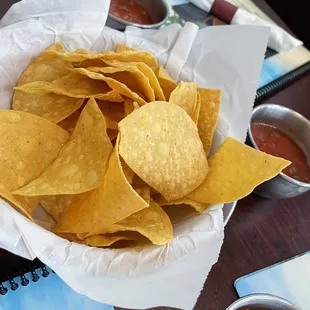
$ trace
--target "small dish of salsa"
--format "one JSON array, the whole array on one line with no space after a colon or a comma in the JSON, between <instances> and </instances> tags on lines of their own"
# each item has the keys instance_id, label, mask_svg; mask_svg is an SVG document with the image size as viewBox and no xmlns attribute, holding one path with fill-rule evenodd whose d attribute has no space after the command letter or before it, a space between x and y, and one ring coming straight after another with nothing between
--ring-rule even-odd
<instances>
[{"instance_id":1,"label":"small dish of salsa","mask_svg":"<svg viewBox=\"0 0 310 310\"><path fill-rule=\"evenodd\" d=\"M306 183L310 183L310 170L307 158L301 148L287 135L279 129L273 126L267 124L255 122L251 124L251 130L252 136L256 144L258 149L264 152L274 156L281 157L290 161L291 161L291 165L285 168L282 172L288 176L298 181Z\"/></svg>"},{"instance_id":2,"label":"small dish of salsa","mask_svg":"<svg viewBox=\"0 0 310 310\"><path fill-rule=\"evenodd\" d=\"M154 22L151 17L143 6L139 4L134 0L111 0L110 8L109 13L115 16L128 22L130 22L136 24L143 24L147 25L155 23Z\"/></svg>"}]
</instances>

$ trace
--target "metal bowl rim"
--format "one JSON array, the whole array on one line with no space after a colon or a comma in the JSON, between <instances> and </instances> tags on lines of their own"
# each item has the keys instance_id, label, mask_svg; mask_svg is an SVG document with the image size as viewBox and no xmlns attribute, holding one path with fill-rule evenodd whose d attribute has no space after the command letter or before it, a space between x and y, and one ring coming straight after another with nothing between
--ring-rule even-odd
<instances>
[{"instance_id":1,"label":"metal bowl rim","mask_svg":"<svg viewBox=\"0 0 310 310\"><path fill-rule=\"evenodd\" d=\"M302 115L295 111L286 107L280 105L274 104L261 104L253 109L251 117L250 126L249 124L248 131L251 142L255 148L255 149L260 150L257 145L252 135L251 128L253 114L260 109L262 109L272 107L278 107L287 111L304 120L309 123L309 127L310 125L310 121ZM287 181L294 184L299 186L302 187L310 188L310 183L306 183L295 179L288 176L282 172L281 171L278 175Z\"/></svg>"},{"instance_id":2,"label":"metal bowl rim","mask_svg":"<svg viewBox=\"0 0 310 310\"><path fill-rule=\"evenodd\" d=\"M252 294L242 297L234 302L226 308L226 310L233 309L233 307L240 306L246 306L248 305L243 305L243 302L251 301L254 299L255 302L266 301L266 300L271 301L277 301L283 303L288 306L290 306L296 309L297 310L303 310L291 302L281 297L275 295L262 293L255 293L253 294Z\"/></svg>"},{"instance_id":3,"label":"metal bowl rim","mask_svg":"<svg viewBox=\"0 0 310 310\"><path fill-rule=\"evenodd\" d=\"M110 13L108 13L108 16L115 21L126 25L127 26L135 26L140 28L149 29L155 28L160 26L164 23L166 22L169 17L169 12L170 10L166 2L167 1L161 1L166 9L165 16L160 22L152 24L142 24L129 22L114 15Z\"/></svg>"}]
</instances>

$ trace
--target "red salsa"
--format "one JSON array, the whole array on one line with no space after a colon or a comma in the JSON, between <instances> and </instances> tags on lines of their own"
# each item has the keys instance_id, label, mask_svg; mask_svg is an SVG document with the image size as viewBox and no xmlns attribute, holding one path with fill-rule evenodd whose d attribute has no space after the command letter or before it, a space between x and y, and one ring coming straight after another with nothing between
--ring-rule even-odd
<instances>
[{"instance_id":1,"label":"red salsa","mask_svg":"<svg viewBox=\"0 0 310 310\"><path fill-rule=\"evenodd\" d=\"M295 179L306 183L310 183L310 171L306 156L300 148L294 141L281 131L275 127L268 125L260 123L251 123L251 129L252 135L257 146L260 150L271 155L284 158L292 162L290 166L286 167L283 171L286 175Z\"/></svg>"},{"instance_id":2,"label":"red salsa","mask_svg":"<svg viewBox=\"0 0 310 310\"><path fill-rule=\"evenodd\" d=\"M145 9L134 0L111 0L110 8L109 13L117 17L127 21L130 22L140 24L153 24L153 20L152 19Z\"/></svg>"}]
</instances>

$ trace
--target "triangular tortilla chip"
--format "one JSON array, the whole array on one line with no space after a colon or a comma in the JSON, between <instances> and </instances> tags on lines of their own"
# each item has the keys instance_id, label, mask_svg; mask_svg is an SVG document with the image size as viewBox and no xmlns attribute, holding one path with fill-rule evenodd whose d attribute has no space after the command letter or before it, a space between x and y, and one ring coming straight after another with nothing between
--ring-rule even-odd
<instances>
[{"instance_id":1,"label":"triangular tortilla chip","mask_svg":"<svg viewBox=\"0 0 310 310\"><path fill-rule=\"evenodd\" d=\"M108 225L112 224L121 220L136 212L148 207L148 205L130 185L123 171L118 151L118 146L119 142L117 141L112 154L109 159L108 168L102 185L98 188L92 191L80 195L66 208L55 229L56 233L88 233L99 234Z\"/></svg>"},{"instance_id":2,"label":"triangular tortilla chip","mask_svg":"<svg viewBox=\"0 0 310 310\"><path fill-rule=\"evenodd\" d=\"M109 138L106 132L106 124L103 116L94 99L90 99L81 113L80 117L73 133L70 139L60 152L57 158L39 177L20 189L14 192L14 194L29 196L72 194L82 193L96 188L102 183L108 159L112 150L112 146Z\"/></svg>"},{"instance_id":3,"label":"triangular tortilla chip","mask_svg":"<svg viewBox=\"0 0 310 310\"><path fill-rule=\"evenodd\" d=\"M201 104L198 121L198 129L201 141L202 141L206 155L208 155L212 145L212 141L217 122L221 100L221 91L219 90L213 89L199 88L198 91L200 95Z\"/></svg>"},{"instance_id":4,"label":"triangular tortilla chip","mask_svg":"<svg viewBox=\"0 0 310 310\"><path fill-rule=\"evenodd\" d=\"M83 100L54 94L31 94L15 90L13 98L13 109L31 113L45 118L55 123L57 123L71 114L78 109L79 109L83 102ZM69 73L73 67L72 64L61 59L46 55L44 50L41 54L31 61L22 74L19 79L17 86L21 86L28 83L36 81L41 81L50 82L63 76ZM47 50L62 50L64 46L59 42L58 42L48 48Z\"/></svg>"},{"instance_id":5,"label":"triangular tortilla chip","mask_svg":"<svg viewBox=\"0 0 310 310\"><path fill-rule=\"evenodd\" d=\"M208 204L228 203L242 198L251 193L256 186L270 179L278 174L283 169L291 163L281 158L272 156L245 145L230 137L228 137L221 147L209 160L209 171L207 177L198 188L188 195L188 198Z\"/></svg>"}]
</instances>

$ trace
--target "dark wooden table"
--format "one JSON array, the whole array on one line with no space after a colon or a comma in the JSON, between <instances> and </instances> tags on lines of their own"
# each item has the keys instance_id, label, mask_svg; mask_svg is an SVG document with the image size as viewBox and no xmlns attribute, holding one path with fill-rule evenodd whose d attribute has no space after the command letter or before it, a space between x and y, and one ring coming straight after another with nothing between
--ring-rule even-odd
<instances>
[{"instance_id":1,"label":"dark wooden table","mask_svg":"<svg viewBox=\"0 0 310 310\"><path fill-rule=\"evenodd\" d=\"M225 229L225 238L218 263L213 266L196 305L195 309L218 310L223 310L231 303L238 298L233 286L234 280L241 276L301 253L310 249L310 192L296 198L283 200L268 200L251 195L239 202L235 212ZM310 120L310 74L309 74L269 98L264 102L277 103L292 108L306 117ZM255 2L271 17L279 24L285 27L283 23L266 4L263 0L256 0ZM0 0L0 15L4 13L12 3L17 2L13 0Z\"/></svg>"}]
</instances>

